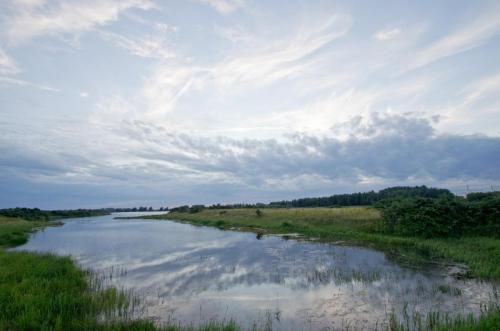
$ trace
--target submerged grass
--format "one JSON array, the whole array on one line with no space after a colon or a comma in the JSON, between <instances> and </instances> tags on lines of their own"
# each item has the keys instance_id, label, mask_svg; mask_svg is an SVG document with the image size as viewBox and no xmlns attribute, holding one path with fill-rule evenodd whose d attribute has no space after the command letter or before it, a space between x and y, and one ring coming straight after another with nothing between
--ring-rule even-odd
<instances>
[{"instance_id":1,"label":"submerged grass","mask_svg":"<svg viewBox=\"0 0 500 331\"><path fill-rule=\"evenodd\" d=\"M402 313L403 319L398 319L395 312L391 311L389 314L387 330L392 331L425 331L429 330L436 331L488 331L499 330L500 324L500 318L499 307L495 305L485 306L481 314L478 318L471 314L464 316L458 316L452 317L448 314L443 314L438 311L432 311L423 315L417 312L409 313L404 306Z\"/></svg>"},{"instance_id":2,"label":"submerged grass","mask_svg":"<svg viewBox=\"0 0 500 331\"><path fill-rule=\"evenodd\" d=\"M51 224L47 222L30 222L19 219L0 217L0 330L97 330L176 331L181 330L192 331L241 330L234 321L212 321L202 325L159 325L153 321L145 319L131 320L136 303L132 294L104 286L99 277L76 267L70 258L46 254L7 251L3 249L24 243L32 230ZM480 248L478 252L461 252L464 260L476 258L478 266L484 268L486 275L495 275L494 265L498 250L498 242L484 239L465 238L447 241L411 242L412 238L395 238L379 234L380 218L376 210L359 207L355 208L329 209L325 208L302 210L264 210L259 217L251 210L210 211L197 214L169 214L168 218L181 219L196 224L217 226L227 229L237 227L259 233L286 233L295 232L325 240L338 239L365 242L379 242L413 247L428 253L450 257L464 247L471 250ZM483 312L481 318L467 317L451 318L432 313L416 325L423 330L500 330L500 313L496 307ZM403 330L418 329L393 317L388 326L387 330ZM444 287L438 291L454 291ZM339 279L350 276L339 274ZM487 256L494 261L487 262Z\"/></svg>"},{"instance_id":3,"label":"submerged grass","mask_svg":"<svg viewBox=\"0 0 500 331\"><path fill-rule=\"evenodd\" d=\"M211 322L204 325L158 325L152 321L144 319L132 320L131 316L136 300L131 294L104 286L100 278L91 272L79 269L69 258L39 253L6 251L5 249L26 242L30 232L38 228L53 224L48 222L34 222L1 216L0 221L0 330L62 330L80 330L113 331L117 330L156 331L176 331L180 330L193 331L215 331L219 330L230 331L239 329L233 321Z\"/></svg>"},{"instance_id":4,"label":"submerged grass","mask_svg":"<svg viewBox=\"0 0 500 331\"><path fill-rule=\"evenodd\" d=\"M254 232L258 234L273 234L296 233L312 238L316 238L323 241L334 241L343 240L351 243L367 245L382 249L402 260L420 261L438 259L446 259L455 262L464 263L470 268L469 272L470 276L488 279L500 280L500 239L487 237L470 237L426 239L415 237L404 237L384 234L381 215L376 209L369 207L347 207L343 208L292 208L262 209L259 217L254 209L207 209L197 213L181 213L177 212L159 215L149 216L145 218L175 220L197 225L213 226L224 229L234 229Z\"/></svg>"},{"instance_id":5,"label":"submerged grass","mask_svg":"<svg viewBox=\"0 0 500 331\"><path fill-rule=\"evenodd\" d=\"M346 207L344 208L316 208L264 209L259 212L254 209L208 209L195 213L182 213L176 212L146 217L153 219L166 219L190 223L195 225L214 226L223 229L255 232L259 238L264 234L286 234L294 233L324 241L344 241L376 247L396 256L400 260L420 261L438 259L464 263L470 268L468 275L485 279L500 280L500 239L485 237L470 237L426 239L415 237L403 237L385 234L380 213L372 207ZM415 330L459 330L463 331L476 330L500 330L500 308L495 305L489 305L478 318L472 315L453 317L432 311L425 316L402 314L408 318L399 321L394 314L389 316L388 330L400 331ZM460 295L457 289L444 285L435 290Z\"/></svg>"}]
</instances>

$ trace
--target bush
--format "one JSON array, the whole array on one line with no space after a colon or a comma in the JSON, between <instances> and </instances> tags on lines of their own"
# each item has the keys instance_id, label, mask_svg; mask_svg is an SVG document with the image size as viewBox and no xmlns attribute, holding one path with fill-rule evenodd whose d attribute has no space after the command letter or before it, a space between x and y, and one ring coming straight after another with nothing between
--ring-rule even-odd
<instances>
[{"instance_id":1,"label":"bush","mask_svg":"<svg viewBox=\"0 0 500 331\"><path fill-rule=\"evenodd\" d=\"M406 236L435 237L457 236L461 234L465 228L473 224L470 217L467 203L464 199L456 198L441 197L437 199L427 198L408 198L388 200L381 201L376 207L380 209L384 218L387 232Z\"/></svg>"},{"instance_id":2,"label":"bush","mask_svg":"<svg viewBox=\"0 0 500 331\"><path fill-rule=\"evenodd\" d=\"M191 206L191 207L189 211L191 213L197 213L202 211L206 208L205 207L204 205L195 205Z\"/></svg>"},{"instance_id":3,"label":"bush","mask_svg":"<svg viewBox=\"0 0 500 331\"><path fill-rule=\"evenodd\" d=\"M173 212L186 213L190 211L190 207L188 205L185 205L181 206L173 208L170 209L170 212Z\"/></svg>"},{"instance_id":4,"label":"bush","mask_svg":"<svg viewBox=\"0 0 500 331\"><path fill-rule=\"evenodd\" d=\"M495 236L500 237L500 194L492 194L490 195L484 196L480 199L474 199L469 204L469 214L472 218L472 222L467 229L469 233ZM467 198L469 201L469 196Z\"/></svg>"}]
</instances>

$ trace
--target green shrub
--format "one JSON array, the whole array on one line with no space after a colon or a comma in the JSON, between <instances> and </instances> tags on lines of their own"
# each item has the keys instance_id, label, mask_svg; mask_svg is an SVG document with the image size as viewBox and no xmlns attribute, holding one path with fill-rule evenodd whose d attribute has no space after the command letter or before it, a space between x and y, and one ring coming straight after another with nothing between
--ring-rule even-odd
<instances>
[{"instance_id":1,"label":"green shrub","mask_svg":"<svg viewBox=\"0 0 500 331\"><path fill-rule=\"evenodd\" d=\"M433 237L459 236L466 227L472 224L471 218L469 215L469 207L464 199L443 197L438 199L428 198L407 198L381 201L377 206L381 211L384 218L387 232L406 236Z\"/></svg>"},{"instance_id":2,"label":"green shrub","mask_svg":"<svg viewBox=\"0 0 500 331\"><path fill-rule=\"evenodd\" d=\"M193 205L189 210L190 213L197 213L202 211L206 208L205 207L204 205Z\"/></svg>"},{"instance_id":3,"label":"green shrub","mask_svg":"<svg viewBox=\"0 0 500 331\"><path fill-rule=\"evenodd\" d=\"M491 235L493 236L500 237L500 195L493 195L482 196L484 197L480 199L474 199L469 204L469 213L472 219L472 221L467 228L467 232L475 234Z\"/></svg>"}]
</instances>

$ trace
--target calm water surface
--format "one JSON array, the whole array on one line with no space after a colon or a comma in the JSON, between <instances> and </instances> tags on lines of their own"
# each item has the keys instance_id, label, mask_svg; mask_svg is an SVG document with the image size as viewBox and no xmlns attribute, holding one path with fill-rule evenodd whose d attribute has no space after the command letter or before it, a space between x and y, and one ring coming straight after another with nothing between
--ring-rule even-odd
<instances>
[{"instance_id":1,"label":"calm water surface","mask_svg":"<svg viewBox=\"0 0 500 331\"><path fill-rule=\"evenodd\" d=\"M445 270L438 268L419 270L404 268L390 261L384 253L365 248L303 242L271 236L256 238L255 234L227 231L166 221L146 220L114 220L117 215L67 220L63 227L50 227L34 234L28 243L16 249L70 255L81 266L90 268L108 276L114 286L132 290L139 296L144 307L140 317L151 317L162 321L185 322L197 324L212 320L234 319L246 328L292 330L381 329L386 325L389 312L393 311L401 317L405 306L410 316L416 311L424 313L430 310L438 310L452 314L473 312L478 313L481 305L494 299L495 286L490 283L471 280L459 280L446 276Z\"/></svg>"}]
</instances>

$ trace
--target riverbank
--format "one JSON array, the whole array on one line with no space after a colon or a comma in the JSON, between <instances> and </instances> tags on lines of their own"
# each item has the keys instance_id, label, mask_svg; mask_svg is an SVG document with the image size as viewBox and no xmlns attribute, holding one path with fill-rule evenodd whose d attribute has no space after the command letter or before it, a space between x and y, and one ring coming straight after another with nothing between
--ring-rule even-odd
<instances>
[{"instance_id":1,"label":"riverbank","mask_svg":"<svg viewBox=\"0 0 500 331\"><path fill-rule=\"evenodd\" d=\"M159 327L151 320L132 320L129 314L134 308L134 299L131 294L103 286L99 276L78 268L70 258L49 254L9 251L5 249L22 244L28 240L30 233L48 226L59 225L53 222L26 221L22 219L0 216L0 330L96 330L111 331L120 330L153 331L202 330L211 331L222 330L229 331L238 329L232 322L213 322L201 327L174 325Z\"/></svg>"},{"instance_id":2,"label":"riverbank","mask_svg":"<svg viewBox=\"0 0 500 331\"><path fill-rule=\"evenodd\" d=\"M219 322L215 321L203 326L183 326L179 325L159 326L149 320L131 320L129 313L135 299L131 295L112 288L104 288L97 277L90 272L79 269L69 258L46 254L6 251L4 249L24 242L32 230L52 224L31 222L18 219L0 218L0 275L0 330L164 330L240 330L238 326L230 322ZM496 330L500 324L500 314L489 310L479 320L470 316L460 319L449 319L444 316L423 317L422 329L430 329L427 320L432 320L433 330ZM341 227L343 220L347 223L359 216L355 210L341 212L344 217L337 216L338 222L337 226ZM393 320L388 327L389 330L406 330L406 323ZM357 225L370 229L376 224L368 217ZM320 221L313 217L308 221ZM318 210L318 218L322 211ZM286 228L290 226L281 224ZM265 216L266 210L261 216Z\"/></svg>"},{"instance_id":3,"label":"riverbank","mask_svg":"<svg viewBox=\"0 0 500 331\"><path fill-rule=\"evenodd\" d=\"M185 222L196 225L211 226L227 230L251 231L258 235L273 234L299 234L310 239L332 242L345 241L351 244L359 244L384 250L402 262L406 259L414 260L421 258L425 260L446 260L465 264L469 267L468 276L500 281L500 239L487 237L434 238L428 239L413 237L404 237L384 234L382 219L379 211L371 207L345 207L343 208L268 208L258 210L249 208L237 209L208 209L195 213L174 212L166 214L143 217L150 219L164 219Z\"/></svg>"}]
</instances>

